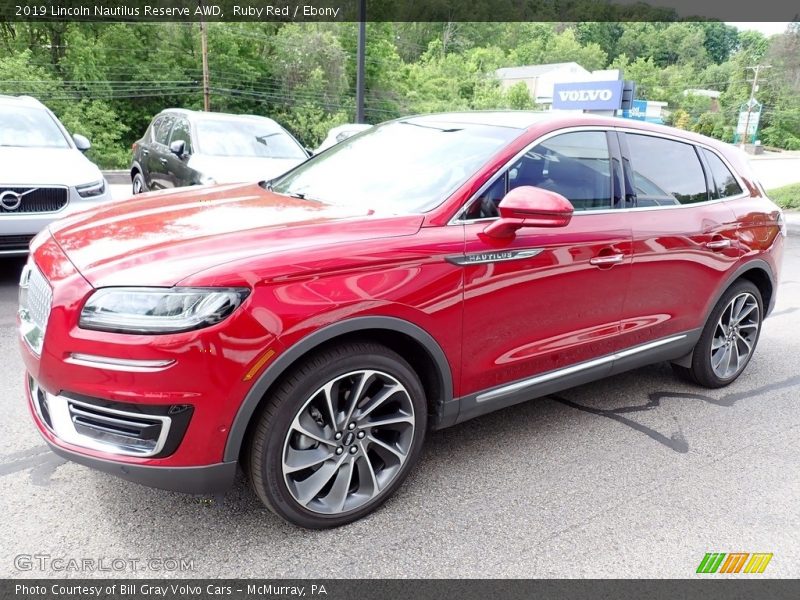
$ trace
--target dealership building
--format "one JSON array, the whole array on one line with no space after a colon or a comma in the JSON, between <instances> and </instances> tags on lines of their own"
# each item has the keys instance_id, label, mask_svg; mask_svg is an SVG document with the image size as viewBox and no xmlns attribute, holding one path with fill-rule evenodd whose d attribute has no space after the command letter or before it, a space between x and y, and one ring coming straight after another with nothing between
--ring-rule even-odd
<instances>
[{"instance_id":1,"label":"dealership building","mask_svg":"<svg viewBox=\"0 0 800 600\"><path fill-rule=\"evenodd\" d=\"M526 86L535 104L541 109L557 111L577 111L608 115L616 115L628 118L656 123L663 122L664 111L667 106L666 102L633 99L635 85L622 80L622 72L618 69L610 69L590 71L575 62L559 63L502 68L495 72L502 90L506 91L513 86L522 83Z\"/></svg>"}]
</instances>

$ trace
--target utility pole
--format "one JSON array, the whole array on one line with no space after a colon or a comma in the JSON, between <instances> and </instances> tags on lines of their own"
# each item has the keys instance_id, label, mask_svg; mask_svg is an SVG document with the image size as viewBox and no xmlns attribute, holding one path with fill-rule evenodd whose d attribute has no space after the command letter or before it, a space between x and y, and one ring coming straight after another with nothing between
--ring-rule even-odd
<instances>
[{"instance_id":1,"label":"utility pole","mask_svg":"<svg viewBox=\"0 0 800 600\"><path fill-rule=\"evenodd\" d=\"M208 54L207 31L205 21L201 18L199 22L201 42L202 68L203 88L203 105L206 112L210 111L210 94L209 83Z\"/></svg>"},{"instance_id":2,"label":"utility pole","mask_svg":"<svg viewBox=\"0 0 800 600\"><path fill-rule=\"evenodd\" d=\"M753 67L747 67L748 70L754 70L754 78L752 84L750 99L749 99L747 107L747 115L745 125L745 129L743 137L744 143L743 141L742 147L746 146L747 140L751 113L753 105L755 101L755 94L758 88L757 84L759 75L761 69L766 69L771 67L771 65L757 65Z\"/></svg>"},{"instance_id":3,"label":"utility pole","mask_svg":"<svg viewBox=\"0 0 800 600\"><path fill-rule=\"evenodd\" d=\"M358 11L359 21L359 27L357 45L357 70L356 93L356 123L365 123L364 108L365 82L365 61L366 15L366 0L359 0L359 7Z\"/></svg>"}]
</instances>

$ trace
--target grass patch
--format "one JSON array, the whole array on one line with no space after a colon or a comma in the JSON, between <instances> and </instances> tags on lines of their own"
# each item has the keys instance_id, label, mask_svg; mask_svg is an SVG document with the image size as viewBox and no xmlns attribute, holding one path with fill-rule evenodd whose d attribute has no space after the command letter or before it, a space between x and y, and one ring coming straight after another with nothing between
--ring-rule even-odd
<instances>
[{"instance_id":1,"label":"grass patch","mask_svg":"<svg viewBox=\"0 0 800 600\"><path fill-rule=\"evenodd\" d=\"M800 209L800 183L796 183L772 189L767 191L768 197L781 207L787 209Z\"/></svg>"}]
</instances>

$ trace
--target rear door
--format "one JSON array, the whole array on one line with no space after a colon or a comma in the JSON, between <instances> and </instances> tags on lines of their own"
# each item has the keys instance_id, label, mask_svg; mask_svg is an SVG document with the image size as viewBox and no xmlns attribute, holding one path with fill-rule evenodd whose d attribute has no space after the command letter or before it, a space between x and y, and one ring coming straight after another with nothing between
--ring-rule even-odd
<instances>
[{"instance_id":1,"label":"rear door","mask_svg":"<svg viewBox=\"0 0 800 600\"><path fill-rule=\"evenodd\" d=\"M711 190L712 176L702 154L703 148L684 140L643 132L628 131L619 134L627 171L626 178L632 186L628 196L630 221L633 234L633 258L631 269L630 291L623 308L622 321L624 344L628 346L687 334L703 326L707 304L741 254L737 240L737 224L729 205Z\"/></svg>"},{"instance_id":2,"label":"rear door","mask_svg":"<svg viewBox=\"0 0 800 600\"><path fill-rule=\"evenodd\" d=\"M463 358L462 391L478 395L462 404L462 419L532 397L537 375L567 376L566 368L581 364L570 381L578 384L583 376L601 377L611 368L608 360L590 368L588 361L612 354L619 346L621 312L629 283L631 255L631 229L616 207L622 205L621 168L615 145L610 148L607 132L599 129L558 133L534 144L516 159L467 206L461 219L465 226ZM496 205L509 189L523 185L532 185L560 193L572 202L575 212L568 226L557 228L521 228L511 240L497 240L482 233L496 215Z\"/></svg>"}]
</instances>

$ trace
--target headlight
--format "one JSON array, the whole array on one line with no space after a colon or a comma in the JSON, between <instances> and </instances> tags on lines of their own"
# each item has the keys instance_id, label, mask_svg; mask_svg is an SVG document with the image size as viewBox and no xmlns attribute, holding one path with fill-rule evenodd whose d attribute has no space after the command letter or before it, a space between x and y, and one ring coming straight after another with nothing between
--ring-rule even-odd
<instances>
[{"instance_id":1,"label":"headlight","mask_svg":"<svg viewBox=\"0 0 800 600\"><path fill-rule=\"evenodd\" d=\"M99 196L104 194L106 189L105 180L103 180L76 186L76 190L81 197L86 198Z\"/></svg>"},{"instance_id":2,"label":"headlight","mask_svg":"<svg viewBox=\"0 0 800 600\"><path fill-rule=\"evenodd\" d=\"M221 322L233 312L249 294L249 290L244 288L104 288L97 291L88 299L81 313L79 324L81 328L114 332L144 334L162 334L188 331L205 327Z\"/></svg>"}]
</instances>

